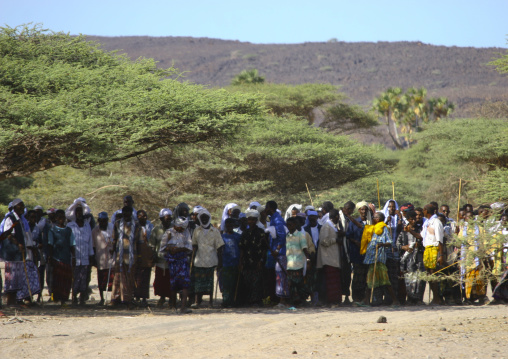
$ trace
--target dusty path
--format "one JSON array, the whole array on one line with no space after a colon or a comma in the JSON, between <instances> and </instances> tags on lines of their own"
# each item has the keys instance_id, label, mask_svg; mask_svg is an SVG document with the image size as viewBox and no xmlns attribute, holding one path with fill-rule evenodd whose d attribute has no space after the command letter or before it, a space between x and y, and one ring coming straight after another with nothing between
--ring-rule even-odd
<instances>
[{"instance_id":1,"label":"dusty path","mask_svg":"<svg viewBox=\"0 0 508 359\"><path fill-rule=\"evenodd\" d=\"M508 306L452 307L366 308L304 309L294 311L270 309L243 310L199 309L188 315L179 315L169 309L117 310L107 310L91 305L83 309L60 309L56 305L46 304L45 308L27 309L17 313L20 318L32 320L8 325L9 318L2 318L0 326L0 357L5 358L138 357L147 357L224 358L338 357L347 358L433 358L497 358L508 357ZM387 324L375 323L380 315L387 316ZM15 314L10 308L3 312L11 317Z\"/></svg>"}]
</instances>

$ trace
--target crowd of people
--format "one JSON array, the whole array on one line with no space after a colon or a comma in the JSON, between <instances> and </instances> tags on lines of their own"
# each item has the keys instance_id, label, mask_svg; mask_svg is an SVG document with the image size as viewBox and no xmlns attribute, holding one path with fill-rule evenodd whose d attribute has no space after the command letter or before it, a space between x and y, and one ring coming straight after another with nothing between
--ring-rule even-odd
<instances>
[{"instance_id":1,"label":"crowd of people","mask_svg":"<svg viewBox=\"0 0 508 359\"><path fill-rule=\"evenodd\" d=\"M210 306L219 289L222 294L222 307L275 306L286 308L302 306L377 305L422 305L425 288L429 285L433 305L486 303L508 303L507 262L508 238L508 212L503 211L504 205L480 206L476 211L469 203L458 212L457 221L449 217L450 207L432 202L419 209L409 202L401 206L394 200L388 200L382 209L364 201L356 203L349 201L339 208L327 200L318 208L294 203L283 213L275 201L251 202L244 210L233 202L224 207L220 224L213 225L211 213L200 205L193 207L181 202L173 209L161 208L157 225L150 223L146 210L135 210L132 196L124 196L122 208L111 214L100 212L95 218L84 197L77 198L66 210L50 208L46 211L39 205L28 211L21 199L13 200L0 226L0 260L5 262L5 283L0 283L4 306L32 305L40 301L45 284L52 301L65 307L70 299L73 306L85 305L89 299L92 268L96 266L100 305L136 307L147 306L154 271L153 287L158 306L176 308L179 294L181 313L187 313L204 305L202 296L209 296ZM488 256L478 256L473 263L464 263L465 254L469 251L480 253L479 235L486 232L504 239L487 250ZM471 248L455 238L473 238ZM492 286L493 300L487 299L487 284ZM485 271L491 274L486 281Z\"/></svg>"}]
</instances>

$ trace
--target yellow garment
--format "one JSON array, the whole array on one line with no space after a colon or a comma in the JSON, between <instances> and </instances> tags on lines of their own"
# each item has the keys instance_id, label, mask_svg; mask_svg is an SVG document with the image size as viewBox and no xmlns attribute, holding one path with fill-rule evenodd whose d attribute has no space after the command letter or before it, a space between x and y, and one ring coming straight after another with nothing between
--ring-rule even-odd
<instances>
[{"instance_id":1,"label":"yellow garment","mask_svg":"<svg viewBox=\"0 0 508 359\"><path fill-rule=\"evenodd\" d=\"M362 236L360 250L360 254L363 255L365 254L368 246L372 238L373 233L375 233L380 236L383 232L385 226L386 228L386 224L383 222L378 222L377 224L373 225L365 225Z\"/></svg>"},{"instance_id":2,"label":"yellow garment","mask_svg":"<svg viewBox=\"0 0 508 359\"><path fill-rule=\"evenodd\" d=\"M484 281L482 275L480 267L478 267L470 271L466 274L465 278L466 298L475 300L482 297L486 295L486 286Z\"/></svg>"},{"instance_id":3,"label":"yellow garment","mask_svg":"<svg viewBox=\"0 0 508 359\"><path fill-rule=\"evenodd\" d=\"M435 269L437 265L437 259L439 250L439 246L427 246L424 251L423 260L425 268L430 269Z\"/></svg>"}]
</instances>

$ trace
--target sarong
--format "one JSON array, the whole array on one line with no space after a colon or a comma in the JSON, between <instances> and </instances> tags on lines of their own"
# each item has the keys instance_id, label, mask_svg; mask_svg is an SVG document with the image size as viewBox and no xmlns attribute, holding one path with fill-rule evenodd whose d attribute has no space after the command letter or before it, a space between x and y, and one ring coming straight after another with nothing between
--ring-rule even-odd
<instances>
[{"instance_id":1,"label":"sarong","mask_svg":"<svg viewBox=\"0 0 508 359\"><path fill-rule=\"evenodd\" d=\"M25 273L25 264L21 261L14 262L5 262L5 293L16 293L16 300L22 300L30 297L30 291L32 295L40 293L40 285L37 266L31 261L26 261L26 267L27 273ZM30 290L29 292L28 285L30 285ZM29 282L27 283L27 277Z\"/></svg>"},{"instance_id":2,"label":"sarong","mask_svg":"<svg viewBox=\"0 0 508 359\"><path fill-rule=\"evenodd\" d=\"M277 258L275 267L276 281L276 288L275 286L276 295L281 298L289 298L290 296L289 289L289 285L286 273L284 271L287 267L287 257L282 255ZM282 264L282 269L281 267Z\"/></svg>"},{"instance_id":3,"label":"sarong","mask_svg":"<svg viewBox=\"0 0 508 359\"><path fill-rule=\"evenodd\" d=\"M26 299L30 297L30 293L31 291L32 296L40 293L41 291L38 269L34 262L30 261L26 261L27 273L28 277L25 276L25 274L23 271L23 280L21 289L18 291L16 296L18 300ZM26 278L28 278L29 283L27 282ZM30 291L28 285L30 285Z\"/></svg>"},{"instance_id":4,"label":"sarong","mask_svg":"<svg viewBox=\"0 0 508 359\"><path fill-rule=\"evenodd\" d=\"M134 297L138 298L147 299L149 298L149 291L151 275L151 267L136 267L135 276L135 280Z\"/></svg>"},{"instance_id":5,"label":"sarong","mask_svg":"<svg viewBox=\"0 0 508 359\"><path fill-rule=\"evenodd\" d=\"M323 268L324 278L326 289L326 295L328 304L339 304L342 302L341 281L341 273L339 268L331 266L325 265Z\"/></svg>"},{"instance_id":6,"label":"sarong","mask_svg":"<svg viewBox=\"0 0 508 359\"><path fill-rule=\"evenodd\" d=\"M23 262L15 261L17 262L5 262L5 293L14 293L18 291L22 288L22 282L25 281Z\"/></svg>"},{"instance_id":7,"label":"sarong","mask_svg":"<svg viewBox=\"0 0 508 359\"><path fill-rule=\"evenodd\" d=\"M112 296L112 300L115 300L116 302L129 303L131 302L133 297L134 279L135 268L133 267L129 272L128 266L125 266L121 272L120 270L120 266L116 265L113 285Z\"/></svg>"},{"instance_id":8,"label":"sarong","mask_svg":"<svg viewBox=\"0 0 508 359\"><path fill-rule=\"evenodd\" d=\"M482 297L486 296L486 287L485 282L482 276L481 270L477 268L472 270L471 270L466 274L465 278L466 298L475 300Z\"/></svg>"},{"instance_id":9,"label":"sarong","mask_svg":"<svg viewBox=\"0 0 508 359\"><path fill-rule=\"evenodd\" d=\"M168 259L168 270L170 287L170 291L176 292L185 289L189 288L191 284L190 271L190 266L189 259L187 253L180 252L173 255L172 257ZM213 268L212 266L211 271L212 289L213 287Z\"/></svg>"},{"instance_id":10,"label":"sarong","mask_svg":"<svg viewBox=\"0 0 508 359\"><path fill-rule=\"evenodd\" d=\"M424 264L427 269L435 269L437 265L437 260L439 249L437 246L427 246L424 251L423 260Z\"/></svg>"},{"instance_id":11,"label":"sarong","mask_svg":"<svg viewBox=\"0 0 508 359\"><path fill-rule=\"evenodd\" d=\"M306 300L307 294L304 287L304 283L303 268L298 270L288 270L288 279L290 290L290 303L300 303Z\"/></svg>"},{"instance_id":12,"label":"sarong","mask_svg":"<svg viewBox=\"0 0 508 359\"><path fill-rule=\"evenodd\" d=\"M508 301L508 270L505 270L500 279L498 284L496 286L493 291L493 297L497 300L501 300Z\"/></svg>"},{"instance_id":13,"label":"sarong","mask_svg":"<svg viewBox=\"0 0 508 359\"><path fill-rule=\"evenodd\" d=\"M112 271L110 272L108 267L108 269L105 269L101 270L97 269L98 287L100 291L106 291L106 286L108 285L107 291L111 291L114 279L114 269L110 270ZM110 273L109 282L108 284L108 275L109 271Z\"/></svg>"},{"instance_id":14,"label":"sarong","mask_svg":"<svg viewBox=\"0 0 508 359\"><path fill-rule=\"evenodd\" d=\"M214 267L207 268L199 267L194 267L194 282L193 280L194 286L194 294L208 294L213 295L214 275Z\"/></svg>"},{"instance_id":15,"label":"sarong","mask_svg":"<svg viewBox=\"0 0 508 359\"><path fill-rule=\"evenodd\" d=\"M86 293L88 286L88 265L82 265L78 266L76 265L74 269L73 288L73 294L77 296L77 293Z\"/></svg>"},{"instance_id":16,"label":"sarong","mask_svg":"<svg viewBox=\"0 0 508 359\"><path fill-rule=\"evenodd\" d=\"M72 268L70 264L66 264L55 260L53 260L50 267L52 271L51 276L53 285L50 289L51 293L53 293L53 299L55 302L60 301L68 301L70 293L72 284Z\"/></svg>"},{"instance_id":17,"label":"sarong","mask_svg":"<svg viewBox=\"0 0 508 359\"><path fill-rule=\"evenodd\" d=\"M352 287L351 285L352 291L352 295L353 301L357 302L361 302L364 298L366 290L367 284L367 274L369 267L369 265L362 263L353 263L353 270Z\"/></svg>"},{"instance_id":18,"label":"sarong","mask_svg":"<svg viewBox=\"0 0 508 359\"><path fill-rule=\"evenodd\" d=\"M156 296L167 297L171 297L171 291L170 274L169 269L164 269L157 266L155 268L155 277L153 285L154 289L154 293Z\"/></svg>"},{"instance_id":19,"label":"sarong","mask_svg":"<svg viewBox=\"0 0 508 359\"><path fill-rule=\"evenodd\" d=\"M222 293L223 302L223 306L229 307L235 305L235 297L236 287L238 279L238 267L234 266L229 266L221 268L219 275L219 286Z\"/></svg>"},{"instance_id":20,"label":"sarong","mask_svg":"<svg viewBox=\"0 0 508 359\"><path fill-rule=\"evenodd\" d=\"M243 292L242 296L246 304L250 305L255 304L261 304L262 300L263 291L262 282L262 270L252 269L248 269L244 268L241 274L241 287Z\"/></svg>"},{"instance_id":21,"label":"sarong","mask_svg":"<svg viewBox=\"0 0 508 359\"><path fill-rule=\"evenodd\" d=\"M376 264L370 264L369 269L367 275L367 286L369 289L387 285L387 286L391 285L388 274L388 270L385 264L379 262ZM374 274L374 265L376 265L376 269Z\"/></svg>"}]
</instances>

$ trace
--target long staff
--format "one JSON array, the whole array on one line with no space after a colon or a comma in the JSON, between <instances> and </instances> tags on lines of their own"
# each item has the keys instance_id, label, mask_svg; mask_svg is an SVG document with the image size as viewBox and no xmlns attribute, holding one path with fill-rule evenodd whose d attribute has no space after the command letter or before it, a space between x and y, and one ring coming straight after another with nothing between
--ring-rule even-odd
<instances>
[{"instance_id":1,"label":"long staff","mask_svg":"<svg viewBox=\"0 0 508 359\"><path fill-rule=\"evenodd\" d=\"M459 180L459 189L458 202L457 219L457 225L459 222L459 218L460 206L461 190L461 177Z\"/></svg>"},{"instance_id":2,"label":"long staff","mask_svg":"<svg viewBox=\"0 0 508 359\"><path fill-rule=\"evenodd\" d=\"M220 272L218 270L217 272L217 278L215 290L215 297L213 302L215 305L215 303L217 300L218 289L219 281Z\"/></svg>"},{"instance_id":3,"label":"long staff","mask_svg":"<svg viewBox=\"0 0 508 359\"><path fill-rule=\"evenodd\" d=\"M109 267L107 282L106 289L106 293L105 304L109 303L108 302L108 295L109 285L111 270L112 268L113 258L116 252L113 252L113 253L110 260Z\"/></svg>"},{"instance_id":4,"label":"long staff","mask_svg":"<svg viewBox=\"0 0 508 359\"><path fill-rule=\"evenodd\" d=\"M378 208L381 208L380 203L380 194L379 185L379 181L380 180L376 179L377 184L377 188L378 204Z\"/></svg>"},{"instance_id":5,"label":"long staff","mask_svg":"<svg viewBox=\"0 0 508 359\"><path fill-rule=\"evenodd\" d=\"M307 190L311 203L312 206L314 207L313 201L308 187L307 183L305 183Z\"/></svg>"},{"instance_id":6,"label":"long staff","mask_svg":"<svg viewBox=\"0 0 508 359\"><path fill-rule=\"evenodd\" d=\"M372 304L373 295L374 289L375 280L376 268L378 253L378 244L376 244L376 248L375 259L372 282L372 287L371 291L370 302L368 303Z\"/></svg>"},{"instance_id":7,"label":"long staff","mask_svg":"<svg viewBox=\"0 0 508 359\"><path fill-rule=\"evenodd\" d=\"M394 187L394 183L392 180L392 199L395 200L395 192Z\"/></svg>"}]
</instances>

